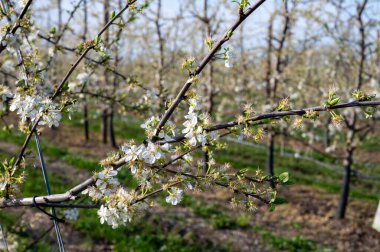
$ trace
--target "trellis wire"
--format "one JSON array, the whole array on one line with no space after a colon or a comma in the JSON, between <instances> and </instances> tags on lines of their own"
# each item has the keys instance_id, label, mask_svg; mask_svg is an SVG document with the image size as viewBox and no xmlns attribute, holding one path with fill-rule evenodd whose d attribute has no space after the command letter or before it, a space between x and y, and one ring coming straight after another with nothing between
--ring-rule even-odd
<instances>
[{"instance_id":1,"label":"trellis wire","mask_svg":"<svg viewBox=\"0 0 380 252\"><path fill-rule=\"evenodd\" d=\"M315 163L321 167L340 174L343 174L342 171L341 167L327 163L317 160L311 157L300 155L296 159L300 159ZM234 138L228 137L227 136L226 140L232 142L243 145L258 149L262 149L262 150L266 149L266 147L261 145L241 140L238 140ZM351 175L358 178L359 179L373 181L378 182L380 181L380 177L373 176L369 176L361 173L356 170L352 170L352 174ZM289 157L294 158L294 154L284 151L281 154L281 156L285 156Z\"/></svg>"},{"instance_id":2,"label":"trellis wire","mask_svg":"<svg viewBox=\"0 0 380 252\"><path fill-rule=\"evenodd\" d=\"M35 130L34 135L35 133L35 139L39 157L41 165L42 172L48 196L49 195L51 195L50 185L49 183L47 174L44 160L42 152L38 135L38 134ZM51 209L51 213L53 217L53 221L56 233L59 249L60 252L64 252L65 250L63 241L58 221L57 220L55 209L53 206Z\"/></svg>"},{"instance_id":3,"label":"trellis wire","mask_svg":"<svg viewBox=\"0 0 380 252\"><path fill-rule=\"evenodd\" d=\"M3 240L5 251L8 252L9 250L8 251L8 246L4 230L3 229L1 223L0 225L0 229Z\"/></svg>"}]
</instances>

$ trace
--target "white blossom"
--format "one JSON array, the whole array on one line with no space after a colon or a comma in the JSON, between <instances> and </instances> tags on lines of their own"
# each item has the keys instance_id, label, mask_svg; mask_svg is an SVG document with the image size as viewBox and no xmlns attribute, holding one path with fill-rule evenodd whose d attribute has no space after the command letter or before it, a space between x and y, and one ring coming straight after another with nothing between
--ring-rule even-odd
<instances>
[{"instance_id":1,"label":"white blossom","mask_svg":"<svg viewBox=\"0 0 380 252\"><path fill-rule=\"evenodd\" d=\"M233 66L233 61L235 57L234 53L233 52L233 48L231 47L227 47L229 48L225 48L225 53L224 57L225 61L225 67L228 68L232 68Z\"/></svg>"},{"instance_id":2,"label":"white blossom","mask_svg":"<svg viewBox=\"0 0 380 252\"><path fill-rule=\"evenodd\" d=\"M166 197L166 202L172 204L172 205L176 205L182 200L182 196L183 190L178 188L173 187L169 193L169 196Z\"/></svg>"},{"instance_id":3,"label":"white blossom","mask_svg":"<svg viewBox=\"0 0 380 252\"><path fill-rule=\"evenodd\" d=\"M188 190L193 190L194 189L193 185L189 182L189 184L188 182L186 186Z\"/></svg>"},{"instance_id":4,"label":"white blossom","mask_svg":"<svg viewBox=\"0 0 380 252\"><path fill-rule=\"evenodd\" d=\"M74 221L77 220L79 213L77 209L78 208L72 208L74 209L70 209L63 211L64 215L66 219Z\"/></svg>"},{"instance_id":5,"label":"white blossom","mask_svg":"<svg viewBox=\"0 0 380 252\"><path fill-rule=\"evenodd\" d=\"M329 146L325 149L326 154L327 153L331 153L335 151L336 149L336 145L334 144Z\"/></svg>"},{"instance_id":6,"label":"white blossom","mask_svg":"<svg viewBox=\"0 0 380 252\"><path fill-rule=\"evenodd\" d=\"M26 0L19 0L18 4L20 8L24 8L26 5L28 1Z\"/></svg>"},{"instance_id":7,"label":"white blossom","mask_svg":"<svg viewBox=\"0 0 380 252\"><path fill-rule=\"evenodd\" d=\"M132 207L131 204L134 198L131 194L129 194L124 188L120 188L112 195L111 195L106 205L101 205L101 206L97 213L100 219L100 223L103 224L106 222L107 224L112 226L112 228L116 228L121 225L125 225L125 223L131 221L136 207Z\"/></svg>"},{"instance_id":8,"label":"white blossom","mask_svg":"<svg viewBox=\"0 0 380 252\"><path fill-rule=\"evenodd\" d=\"M16 94L13 99L10 108L11 111L15 111L20 116L21 122L26 122L29 118L33 124L36 121L40 118L39 125L46 125L46 124L50 127L55 126L59 126L59 122L62 118L61 113L58 109L56 104L51 100L47 98L43 99L42 97L38 96L28 96L30 95L23 96L19 94Z\"/></svg>"},{"instance_id":9,"label":"white blossom","mask_svg":"<svg viewBox=\"0 0 380 252\"><path fill-rule=\"evenodd\" d=\"M144 129L148 129L152 127L153 125L157 120L158 119L154 116L152 116L152 117L147 120L147 121L140 125L140 127Z\"/></svg>"},{"instance_id":10,"label":"white blossom","mask_svg":"<svg viewBox=\"0 0 380 252\"><path fill-rule=\"evenodd\" d=\"M219 136L216 131L212 131L212 133L211 131L209 135L212 140L216 140L220 137Z\"/></svg>"},{"instance_id":11,"label":"white blossom","mask_svg":"<svg viewBox=\"0 0 380 252\"><path fill-rule=\"evenodd\" d=\"M100 223L102 224L106 221L107 221L109 215L107 207L104 207L104 205L101 205L100 209L97 211L98 215L100 218Z\"/></svg>"},{"instance_id":12,"label":"white blossom","mask_svg":"<svg viewBox=\"0 0 380 252\"><path fill-rule=\"evenodd\" d=\"M130 168L132 174L136 174L137 170L137 166L134 165L133 164Z\"/></svg>"},{"instance_id":13,"label":"white blossom","mask_svg":"<svg viewBox=\"0 0 380 252\"><path fill-rule=\"evenodd\" d=\"M11 60L8 60L4 61L1 67L5 70L9 72L14 70L14 64Z\"/></svg>"},{"instance_id":14,"label":"white blossom","mask_svg":"<svg viewBox=\"0 0 380 252\"><path fill-rule=\"evenodd\" d=\"M81 72L83 73L79 73L76 78L79 82L81 85L86 84L89 80L90 82L91 77L89 73L85 72Z\"/></svg>"},{"instance_id":15,"label":"white blossom","mask_svg":"<svg viewBox=\"0 0 380 252\"><path fill-rule=\"evenodd\" d=\"M135 161L142 152L143 149L142 146L137 147L136 145L129 146L125 144L125 145L122 146L121 149L125 154L125 161L127 162L131 161Z\"/></svg>"},{"instance_id":16,"label":"white blossom","mask_svg":"<svg viewBox=\"0 0 380 252\"><path fill-rule=\"evenodd\" d=\"M119 186L119 182L117 178L116 177L118 172L117 171L112 169L113 168L105 168L104 170L95 175L96 180L95 185L88 188L81 193L83 194L87 194L92 198L95 200L99 200L103 198L105 196L110 196L116 192Z\"/></svg>"},{"instance_id":17,"label":"white blossom","mask_svg":"<svg viewBox=\"0 0 380 252\"><path fill-rule=\"evenodd\" d=\"M184 136L188 139L189 139L189 144L192 146L196 146L198 142L202 144L202 146L206 145L207 141L207 140L204 134L203 135L203 131L202 127L198 126L195 131L194 129L185 134L187 135Z\"/></svg>"},{"instance_id":18,"label":"white blossom","mask_svg":"<svg viewBox=\"0 0 380 252\"><path fill-rule=\"evenodd\" d=\"M7 45L8 45L8 50L13 49L19 49L20 47L20 42L16 35L14 35L10 33L8 33L3 40L2 43L4 46Z\"/></svg>"},{"instance_id":19,"label":"white blossom","mask_svg":"<svg viewBox=\"0 0 380 252\"><path fill-rule=\"evenodd\" d=\"M185 138L189 139L189 144L192 146L196 146L198 142L202 144L203 146L207 143L207 139L205 135L204 131L202 127L198 125L199 120L199 116L197 112L195 111L199 109L197 100L195 98L189 100L190 107L188 113L185 117L185 119L188 119L182 125L186 127L181 132L185 134Z\"/></svg>"},{"instance_id":20,"label":"white blossom","mask_svg":"<svg viewBox=\"0 0 380 252\"><path fill-rule=\"evenodd\" d=\"M141 156L144 160L145 162L149 164L153 164L158 160L164 156L160 150L160 147L151 142L149 142L147 147L145 149L141 154Z\"/></svg>"},{"instance_id":21,"label":"white blossom","mask_svg":"<svg viewBox=\"0 0 380 252\"><path fill-rule=\"evenodd\" d=\"M151 170L143 170L141 174L138 178L139 184L143 187L147 189L151 189L152 187L150 181L149 183L149 179L151 176L152 175Z\"/></svg>"},{"instance_id":22,"label":"white blossom","mask_svg":"<svg viewBox=\"0 0 380 252\"><path fill-rule=\"evenodd\" d=\"M9 88L9 87L2 85L0 85L0 96L3 102L7 100L8 98L12 98L13 96L13 94Z\"/></svg>"},{"instance_id":23,"label":"white blossom","mask_svg":"<svg viewBox=\"0 0 380 252\"><path fill-rule=\"evenodd\" d=\"M80 92L81 88L81 84L80 84L76 82L69 82L68 85L69 91L73 93L75 93Z\"/></svg>"},{"instance_id":24,"label":"white blossom","mask_svg":"<svg viewBox=\"0 0 380 252\"><path fill-rule=\"evenodd\" d=\"M54 47L50 47L48 50L48 53L49 57L54 57L55 53L55 51Z\"/></svg>"}]
</instances>

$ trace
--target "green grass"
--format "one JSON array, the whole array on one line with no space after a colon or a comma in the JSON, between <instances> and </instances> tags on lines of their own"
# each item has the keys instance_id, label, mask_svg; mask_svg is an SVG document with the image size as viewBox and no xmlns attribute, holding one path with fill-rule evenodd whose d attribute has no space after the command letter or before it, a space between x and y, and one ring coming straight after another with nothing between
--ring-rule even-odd
<instances>
[{"instance_id":1,"label":"green grass","mask_svg":"<svg viewBox=\"0 0 380 252\"><path fill-rule=\"evenodd\" d=\"M159 216L150 216L147 222L147 216L140 218L136 218L133 222L121 227L117 229L113 229L109 226L99 224L99 221L94 210L82 210L80 219L73 224L74 228L91 237L91 240L113 245L113 251L174 251L188 252L197 251L227 251L229 250L213 245L207 244L198 239L189 231L182 231L179 233L174 230L169 230L163 231L162 228ZM174 223L181 220L173 219Z\"/></svg>"},{"instance_id":2,"label":"green grass","mask_svg":"<svg viewBox=\"0 0 380 252\"><path fill-rule=\"evenodd\" d=\"M68 149L63 147L58 147L54 145L43 142L41 142L41 148L44 156L58 160L62 161L79 169L82 169L90 171L95 171L100 169L100 165L99 165L98 161L88 159L76 154L69 153ZM0 131L0 139L6 142L12 143L21 146L26 136L17 132ZM29 150L37 151L35 150L34 145L33 139L29 145Z\"/></svg>"},{"instance_id":3,"label":"green grass","mask_svg":"<svg viewBox=\"0 0 380 252\"><path fill-rule=\"evenodd\" d=\"M195 215L203 218L207 220L214 228L219 229L232 229L245 228L249 227L250 218L248 214L244 213L236 217L232 217L226 214L222 210L221 206L215 204L211 204L201 200L197 200L192 198L186 195L181 203L181 205L188 207L192 209Z\"/></svg>"},{"instance_id":4,"label":"green grass","mask_svg":"<svg viewBox=\"0 0 380 252\"><path fill-rule=\"evenodd\" d=\"M188 234L185 238L179 235L174 232L166 233L151 222L147 223L142 220L138 220L118 229L113 229L107 225L101 225L97 216L95 210L81 210L79 219L74 224L74 228L86 235L85 241L91 242L95 240L107 244L112 244L113 251L181 251L185 252L198 251L224 251L224 249L206 244L199 243L193 236L193 234ZM80 169L91 171L99 169L99 163L68 152L67 148L61 148L42 142L41 147L46 158L59 160ZM44 182L39 168L27 167L27 177L26 182L21 185L20 190L27 196L46 194ZM64 180L65 175L60 176L58 173L56 176L49 176L52 192L63 192L75 184L73 183L65 183ZM0 139L19 145L23 143L23 135L1 131L0 135ZM128 170L124 169L120 171L118 178L124 184L130 187L136 187L136 183ZM17 217L4 211L0 211L0 218L3 225L13 227L17 221ZM42 241L33 248L33 251L51 251L52 247L48 244ZM30 240L25 241L26 237L18 232L18 241L25 245L29 244ZM2 152L0 156L3 159L9 156Z\"/></svg>"},{"instance_id":5,"label":"green grass","mask_svg":"<svg viewBox=\"0 0 380 252\"><path fill-rule=\"evenodd\" d=\"M278 236L273 234L269 231L259 226L255 226L254 230L260 235L265 244L271 248L276 251L280 251L299 252L306 252L317 251L321 252L323 251L328 252L333 250L318 247L315 242L305 239L300 236L290 237L282 236Z\"/></svg>"},{"instance_id":6,"label":"green grass","mask_svg":"<svg viewBox=\"0 0 380 252\"><path fill-rule=\"evenodd\" d=\"M138 118L131 116L124 116L121 118L114 118L114 124L115 136L119 139L127 140L130 139L134 139L140 142L145 139L145 131L140 126L144 121ZM92 131L93 132L100 132L101 128L100 124L102 119L97 115L95 111L91 111L89 118L89 127L90 135ZM62 123L77 127L78 128L83 128L82 118L83 119L82 114L78 113L74 113L72 116L72 120L67 119L69 118L64 118Z\"/></svg>"},{"instance_id":7,"label":"green grass","mask_svg":"<svg viewBox=\"0 0 380 252\"><path fill-rule=\"evenodd\" d=\"M159 216L150 216L147 222L145 216L116 230L106 225L101 225L96 214L96 210L80 210L80 219L71 225L84 235L83 241L90 246L93 241L112 245L112 251L229 251L228 247L223 248L210 244L205 243L189 231L169 230L162 226ZM288 171L293 183L304 184L335 194L339 193L341 176L337 173L318 166L311 162L288 157L281 157L279 148L275 148L275 170L277 174ZM203 218L217 229L243 229L249 227L250 216L244 214L233 217L226 214L219 205L208 203L185 196L182 205L191 208L196 216ZM232 143L228 143L228 149L215 151L215 158L218 163L230 162L235 169L249 168L253 170L265 168L266 151ZM277 236L262 228L255 228L256 232L261 236L264 242L274 250L301 251L323 251L312 242L301 237L287 237ZM70 153L67 148L59 147L42 141L43 154L50 159L59 160L76 168L92 172L100 169L99 162L74 153ZM135 139L139 141L144 139L144 132L140 127L141 121L128 116L126 120L115 120L116 137L124 139ZM380 184L375 182L367 182L353 178L350 196L356 198L378 201L377 189ZM29 179L21 186L21 190L31 196L45 194L45 188L39 168L27 168ZM62 192L74 185L63 182L64 174L55 176L49 176L53 192ZM0 131L1 140L19 145L23 143L25 135L4 131ZM135 187L136 183L127 169L122 169L118 177L122 183L130 187ZM17 217L0 210L0 219L3 225L11 227L17 222ZM321 161L336 164L337 160L331 156L312 152L311 157ZM92 118L90 122L90 132L100 132L100 123ZM66 121L72 126L80 128L80 114L76 113L72 121ZM49 251L50 247L42 241L33 251ZM378 147L375 142L366 142L364 148L371 150ZM23 244L28 235L22 233L20 237ZM184 220L173 218L173 222L177 224ZM5 153L0 153L0 158L5 158ZM30 148L34 150L32 142Z\"/></svg>"},{"instance_id":8,"label":"green grass","mask_svg":"<svg viewBox=\"0 0 380 252\"><path fill-rule=\"evenodd\" d=\"M314 162L287 157L280 156L280 149L277 145L275 148L275 170L277 174L287 171L291 173L291 178L294 183L309 185L316 188L325 190L327 192L336 194L340 192L341 174L318 166ZM233 143L228 143L228 149L215 152L216 160L220 163L231 163L232 166L238 169L246 168L257 169L265 169L266 153L265 149L258 149ZM137 138L137 140L144 139L144 133L140 126L142 120L129 116L122 120L115 120L116 135L124 139ZM377 189L380 185L380 182L368 181L353 178L352 180L350 196L356 198L372 200L377 200ZM334 157L330 155L314 152L308 153L308 155L313 158L322 162L328 163L340 166L340 162ZM378 137L373 137L362 143L364 149L370 151L376 151L380 146ZM73 125L82 126L79 122L81 115L76 112L74 120L70 121ZM354 164L353 168L365 173L368 169L367 167L359 164ZM100 131L99 120L96 122L91 122L91 130ZM285 151L291 153L294 151L286 148Z\"/></svg>"},{"instance_id":9,"label":"green grass","mask_svg":"<svg viewBox=\"0 0 380 252\"><path fill-rule=\"evenodd\" d=\"M358 148L370 152L378 152L378 151L380 148L380 137L378 136L372 136L368 138L367 137L366 141L362 142L359 146Z\"/></svg>"},{"instance_id":10,"label":"green grass","mask_svg":"<svg viewBox=\"0 0 380 252\"><path fill-rule=\"evenodd\" d=\"M291 182L297 184L304 184L316 188L325 190L327 192L336 194L340 192L341 175L338 173L319 166L310 161L293 158L280 155L279 149L275 149L275 155L274 159L275 165L275 169L276 175L286 171L290 173ZM238 169L249 168L253 170L265 168L266 156L266 149L259 149L228 142L228 148L226 149L215 151L215 158L218 163L230 163L234 168ZM365 181L353 178L351 184L350 197L376 201L378 200L378 195L377 191L380 185L380 182L369 181Z\"/></svg>"}]
</instances>

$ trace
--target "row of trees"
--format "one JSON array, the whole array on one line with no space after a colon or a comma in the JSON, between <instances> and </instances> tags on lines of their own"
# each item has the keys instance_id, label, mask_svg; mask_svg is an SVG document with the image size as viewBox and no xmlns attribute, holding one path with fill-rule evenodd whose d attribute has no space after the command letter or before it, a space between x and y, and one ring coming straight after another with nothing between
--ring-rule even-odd
<instances>
[{"instance_id":1,"label":"row of trees","mask_svg":"<svg viewBox=\"0 0 380 252\"><path fill-rule=\"evenodd\" d=\"M337 217L343 219L347 205L351 172L356 146L375 129L377 102L372 94L378 92L379 66L379 20L371 12L371 1L363 0L352 7L350 2L341 1L311 2L287 1L275 4L264 1L182 1L175 15L164 15L162 0L150 3L136 0L99 2L87 0L79 0L67 11L63 10L61 1L57 1L58 21L46 30L40 25L38 7L30 0L19 6L10 1L2 0L1 5L2 31L0 51L2 57L0 94L2 98L1 117L4 121L15 113L19 118L19 129L27 135L18 156L3 162L0 177L0 207L31 206L38 204L43 206L66 207L62 203L84 192L97 203L101 223L106 222L114 227L125 224L153 202L155 194L166 193L166 202L176 205L182 198L183 191L210 186L226 187L234 192L233 204L252 210L259 204L275 205L276 185L288 182L287 174L276 175L274 164L274 147L279 136L285 136L287 140L299 137L302 131L310 131L310 125L317 124L326 132L321 143L313 143L314 147L335 145L343 151L344 178ZM33 134L38 133L43 126L58 127L61 117L76 111L83 113L84 138L89 141L89 116L94 110L98 111L102 130L102 140L116 148L117 152L101 162L102 170L66 193L32 198L21 198L16 192L17 184L22 183L27 162L24 155ZM248 141L268 141L267 173L250 174L246 171L234 172L226 165L215 164L213 152L225 135L235 135ZM141 117L145 121L146 139L142 144L131 141L125 144L118 143L114 128L114 120L131 114ZM127 189L116 180L119 167L130 170L140 186L134 189ZM203 162L198 162L190 156L197 151L203 152ZM255 25L259 20L254 17L256 13L267 18L264 25ZM104 11L101 16L91 16L99 7ZM264 15L263 6L270 5L270 14ZM101 20L102 28L97 28L97 19ZM332 134L330 124L338 129ZM341 113L335 110L350 108Z\"/></svg>"}]
</instances>

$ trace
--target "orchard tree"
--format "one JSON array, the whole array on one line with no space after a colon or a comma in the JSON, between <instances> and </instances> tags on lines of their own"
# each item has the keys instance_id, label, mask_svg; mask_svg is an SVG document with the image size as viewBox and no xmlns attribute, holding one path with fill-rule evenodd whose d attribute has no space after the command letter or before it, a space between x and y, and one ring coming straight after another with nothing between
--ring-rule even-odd
<instances>
[{"instance_id":1,"label":"orchard tree","mask_svg":"<svg viewBox=\"0 0 380 252\"><path fill-rule=\"evenodd\" d=\"M376 27L375 23L378 22L371 18L366 18L365 13L370 3L366 0L357 3L356 12L346 20L335 20L339 25L335 27L326 26L327 31L331 32L334 38L338 40L339 51L334 62L335 65L332 74L332 78L337 88L344 90L348 90L349 93L343 94L345 98L351 96L353 99L363 101L372 99L376 96L370 93L377 90L371 90L369 84L373 77L370 66L374 59L374 41L371 41L372 33L372 28ZM346 111L341 115L332 112L333 120L338 121L345 126L345 144L343 161L344 171L343 181L340 198L336 214L336 218L340 219L344 218L348 202L350 183L352 172L352 166L354 162L354 154L357 147L366 137L370 133L374 130L375 125L376 107L369 107L362 110L354 110ZM339 12L343 11L345 2L343 0L337 7ZM344 30L342 26L344 23L357 29ZM329 92L330 100L335 95L334 90ZM364 117L369 119L363 121ZM333 29L335 32L328 30ZM335 99L341 99L337 97Z\"/></svg>"},{"instance_id":2,"label":"orchard tree","mask_svg":"<svg viewBox=\"0 0 380 252\"><path fill-rule=\"evenodd\" d=\"M0 85L2 119L8 112L18 117L20 131L25 134L25 140L18 154L2 162L0 177L0 208L25 206L34 207L51 207L57 238L60 242L60 250L65 251L54 208L96 207L101 224L105 223L115 228L128 223L156 204L155 195L164 194L167 204L178 205L187 191L217 187L225 188L233 193L231 204L252 211L264 203L272 210L276 203L276 191L274 185L286 183L290 177L287 173L266 175L260 170L250 174L246 169L236 171L230 164L217 164L211 151L222 147L224 137L229 135L249 139L262 137L265 128L270 128L280 119L295 117L299 120L318 120L319 112L328 112L336 123L344 119L335 111L344 108L364 108L366 113L380 104L374 97L360 90L354 91L354 100L343 102L332 91L324 104L309 105L299 109L292 109L286 98L282 100L268 112L258 114L249 106L238 110L231 121L213 121L209 111L202 110L202 98L197 87L201 83L208 83L211 90L215 90L212 82L206 80L205 73L210 63L222 65L227 69L232 67L232 50L228 43L234 40L240 26L267 1L233 1L235 19L219 37L205 37L200 48L207 46L207 51L203 57L188 55L171 73L186 73L186 78L174 95L164 95L163 70L166 60L165 42L160 34L162 26L160 0L153 13L157 37L154 42L158 47L158 59L158 71L147 71L144 63L139 76L144 80L156 80L153 85L141 81L133 75L133 67L139 68L139 57L131 57L124 62L119 58L121 49L109 50L113 47L122 46L119 29L126 29L129 34L133 34L141 16L150 11L149 3L137 0L128 0L115 11L111 9L111 1L103 1L104 23L95 36L88 40L87 27L81 32L83 42L73 48L59 42L59 37L65 29L62 20L59 32L51 30L48 36L35 36L34 31L38 29L32 15L32 0L28 0L17 6L9 5L9 1L1 1L1 17L4 21L1 31L0 53L9 60L16 78L15 84ZM62 118L78 107L78 95L91 96L94 102L108 100L106 106L96 106L103 109L103 129L107 126L110 105L112 115L115 104L126 110L137 111L147 117L141 126L145 131L145 140L140 142L132 139L100 161L101 169L92 176L63 193L51 194L41 151L39 155L48 195L24 198L17 188L26 178L28 159L26 152L33 135L39 147L39 137L44 127L58 127ZM48 73L54 72L49 62L39 53L37 41L38 37L51 44L56 51L73 51L76 55L62 78L55 77L58 81L47 78ZM291 19L286 0L283 15L284 20L278 44L272 48L276 58L274 73L270 73L272 79L269 96L272 106L278 98L276 90L285 66L284 50ZM126 169L132 174L138 185L132 189L119 182L117 174ZM152 86L162 90L158 92L159 108L149 108L141 97L149 98ZM76 201L80 194L88 196L96 204L84 205ZM207 154L203 161L197 159L196 152L203 152ZM129 70L128 76L119 71L120 65ZM107 130L103 130L103 141L106 137ZM202 18L209 18L206 10ZM63 57L60 52L53 57ZM205 1L204 10L209 7ZM217 8L223 3L216 3ZM173 79L181 79L174 75ZM360 89L362 84L354 88ZM79 69L86 72L78 73ZM90 24L85 21L85 27Z\"/></svg>"}]
</instances>

